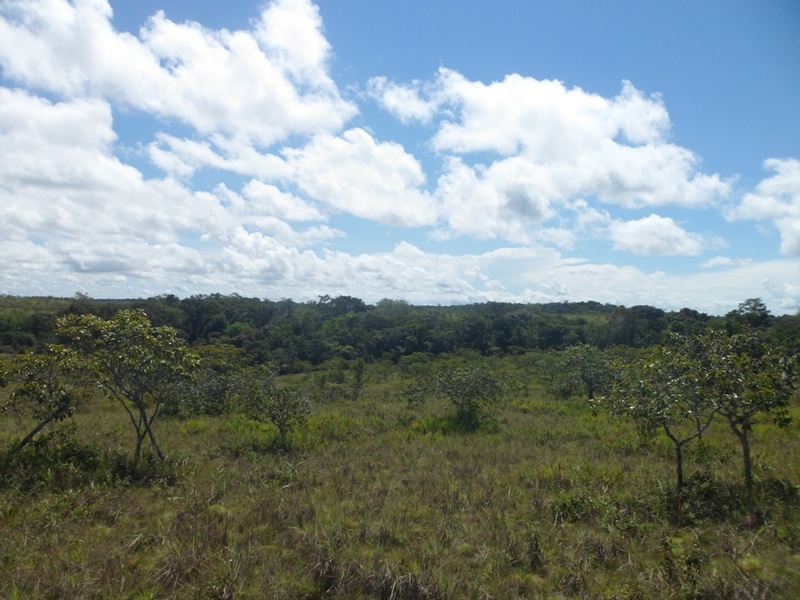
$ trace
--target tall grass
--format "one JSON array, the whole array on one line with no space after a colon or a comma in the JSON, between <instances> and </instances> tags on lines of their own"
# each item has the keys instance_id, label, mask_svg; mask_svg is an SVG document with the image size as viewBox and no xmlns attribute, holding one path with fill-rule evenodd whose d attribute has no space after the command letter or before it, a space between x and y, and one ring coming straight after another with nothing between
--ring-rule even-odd
<instances>
[{"instance_id":1,"label":"tall grass","mask_svg":"<svg viewBox=\"0 0 800 600\"><path fill-rule=\"evenodd\" d=\"M671 524L672 457L667 441L640 439L633 425L592 413L580 398L557 402L544 397L533 382L524 381L499 416L499 427L467 434L435 426L448 405L432 403L413 413L399 396L410 375L383 365L370 370L359 400L320 400L287 453L271 443L278 434L272 427L232 415L163 419L157 426L169 459L132 476L123 463L132 440L114 408L96 399L75 420L75 436L26 453L0 490L0 597L45 598L800 598L800 438L797 425L785 431L763 423L755 431L759 505L764 518L755 523L742 503L737 446L721 423L713 426L688 456L687 519L680 529ZM15 436L14 420L3 419L0 432L6 442ZM514 362L497 364L524 380Z\"/></svg>"}]
</instances>

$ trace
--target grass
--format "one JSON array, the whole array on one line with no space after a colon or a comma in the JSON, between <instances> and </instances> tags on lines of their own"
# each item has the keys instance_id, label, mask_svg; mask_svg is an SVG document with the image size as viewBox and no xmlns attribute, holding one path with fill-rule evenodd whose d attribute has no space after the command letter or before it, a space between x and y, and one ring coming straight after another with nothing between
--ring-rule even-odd
<instances>
[{"instance_id":1,"label":"grass","mask_svg":"<svg viewBox=\"0 0 800 600\"><path fill-rule=\"evenodd\" d=\"M398 397L407 375L383 366L370 371L359 401L322 402L295 439L292 452L275 451L273 428L237 416L162 418L155 429L169 457L166 466L147 461L135 477L124 470L125 457L132 448L132 433L114 406L95 399L75 418L73 438L55 441L26 456L27 475L15 472L0 489L0 598L800 598L800 437L797 425L783 431L765 423L756 428L754 440L761 522L752 520L740 501L740 464L736 443L720 421L704 436L705 452L693 449L686 461L692 479L687 495L693 511L687 525L675 528L671 520L672 458L669 442L658 439L644 445L631 424L592 414L581 398L553 402L532 385L521 387L502 412L496 429L463 435L438 426L449 407L434 402L413 414ZM3 440L19 434L23 423L6 416L0 422ZM495 365L511 371L512 362Z\"/></svg>"}]
</instances>

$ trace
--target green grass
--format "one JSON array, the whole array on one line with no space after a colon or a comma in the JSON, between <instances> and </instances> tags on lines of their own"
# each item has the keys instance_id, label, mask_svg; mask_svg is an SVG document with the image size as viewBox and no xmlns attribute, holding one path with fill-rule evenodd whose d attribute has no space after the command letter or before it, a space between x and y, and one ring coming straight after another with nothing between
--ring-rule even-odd
<instances>
[{"instance_id":1,"label":"green grass","mask_svg":"<svg viewBox=\"0 0 800 600\"><path fill-rule=\"evenodd\" d=\"M660 438L644 444L631 424L592 413L581 399L554 401L543 397L535 385L522 386L500 415L497 429L464 435L439 426L449 407L435 402L412 414L398 396L409 375L382 367L370 370L360 400L321 403L295 439L293 452L275 452L273 428L237 416L162 418L155 430L169 458L166 466L147 462L134 477L123 468L134 439L130 427L114 405L95 399L76 416L72 440L56 440L25 457L29 471L6 479L0 491L0 598L800 598L800 435L796 424L784 431L765 423L756 427L753 446L762 519L754 521L741 503L740 462L735 441L720 421L704 436L705 452L693 449L687 458L692 512L684 527L674 527L671 512L673 473L671 446ZM0 434L5 441L21 434L24 424L7 415L0 420ZM501 367L524 377L513 360L492 359Z\"/></svg>"}]
</instances>

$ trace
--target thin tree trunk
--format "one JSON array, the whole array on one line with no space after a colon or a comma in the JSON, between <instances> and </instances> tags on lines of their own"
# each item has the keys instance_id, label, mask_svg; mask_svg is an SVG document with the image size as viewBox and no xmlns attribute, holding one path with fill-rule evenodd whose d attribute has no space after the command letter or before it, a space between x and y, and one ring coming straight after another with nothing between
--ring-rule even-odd
<instances>
[{"instance_id":1,"label":"thin tree trunk","mask_svg":"<svg viewBox=\"0 0 800 600\"><path fill-rule=\"evenodd\" d=\"M676 473L677 480L676 487L675 512L676 516L676 523L679 528L682 524L682 503L683 489L685 484L684 480L683 459L682 448L683 444L679 443L675 443Z\"/></svg>"},{"instance_id":2,"label":"thin tree trunk","mask_svg":"<svg viewBox=\"0 0 800 600\"><path fill-rule=\"evenodd\" d=\"M157 455L161 461L165 461L165 456L158 445L156 441L155 437L149 424L146 425L146 431L149 437L153 447L155 450Z\"/></svg>"},{"instance_id":3,"label":"thin tree trunk","mask_svg":"<svg viewBox=\"0 0 800 600\"><path fill-rule=\"evenodd\" d=\"M138 402L137 404L140 414L140 423L143 429L141 434L142 438L146 435L150 440L153 447L159 459L163 461L165 457L158 445L151 427L151 422L155 416L155 412L149 420L144 402Z\"/></svg>"},{"instance_id":4,"label":"thin tree trunk","mask_svg":"<svg viewBox=\"0 0 800 600\"><path fill-rule=\"evenodd\" d=\"M683 444L677 443L675 444L676 464L676 469L677 487L679 490L683 488L685 483L684 478L683 460L682 449Z\"/></svg>"},{"instance_id":5,"label":"thin tree trunk","mask_svg":"<svg viewBox=\"0 0 800 600\"><path fill-rule=\"evenodd\" d=\"M136 443L133 460L134 471L138 465L141 456L143 439L144 439L144 434L141 429L137 429L136 439Z\"/></svg>"},{"instance_id":6,"label":"thin tree trunk","mask_svg":"<svg viewBox=\"0 0 800 600\"><path fill-rule=\"evenodd\" d=\"M730 428L740 442L742 448L743 468L743 474L746 491L746 498L749 508L752 512L755 508L754 504L752 462L748 431L745 425L738 426L734 420L729 419Z\"/></svg>"},{"instance_id":7,"label":"thin tree trunk","mask_svg":"<svg viewBox=\"0 0 800 600\"><path fill-rule=\"evenodd\" d=\"M7 454L9 458L22 450L27 444L31 442L36 435L50 423L62 416L67 411L67 407L60 407L52 412L43 420L22 440Z\"/></svg>"}]
</instances>

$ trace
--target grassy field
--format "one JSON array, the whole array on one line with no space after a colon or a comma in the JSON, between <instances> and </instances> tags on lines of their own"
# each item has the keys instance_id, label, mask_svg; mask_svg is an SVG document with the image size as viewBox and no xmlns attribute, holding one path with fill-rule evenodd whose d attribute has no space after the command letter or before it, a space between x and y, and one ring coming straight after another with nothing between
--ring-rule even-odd
<instances>
[{"instance_id":1,"label":"grassy field","mask_svg":"<svg viewBox=\"0 0 800 600\"><path fill-rule=\"evenodd\" d=\"M435 402L412 414L398 393L410 376L398 367L371 365L359 400L319 402L288 453L274 450L275 429L235 415L215 417L162 417L155 427L162 447L170 456L165 466L147 462L133 478L126 461L134 436L118 407L100 400L89 402L75 418L73 436L31 450L22 462L10 466L0 493L0 598L798 598L800 591L800 413L793 405L794 426L781 430L765 422L756 427L753 442L760 516L750 515L741 499L741 462L735 440L720 421L704 435L703 446L691 445L687 462L689 480L682 527L675 526L671 499L674 477L671 445L665 439L641 440L631 423L596 414L579 398L561 401L546 398L526 370L527 356L493 360L493 367L514 374L522 383L501 412L499 426L472 434L449 432L441 417L449 408ZM9 415L0 418L0 440L20 436L26 424Z\"/></svg>"}]
</instances>

